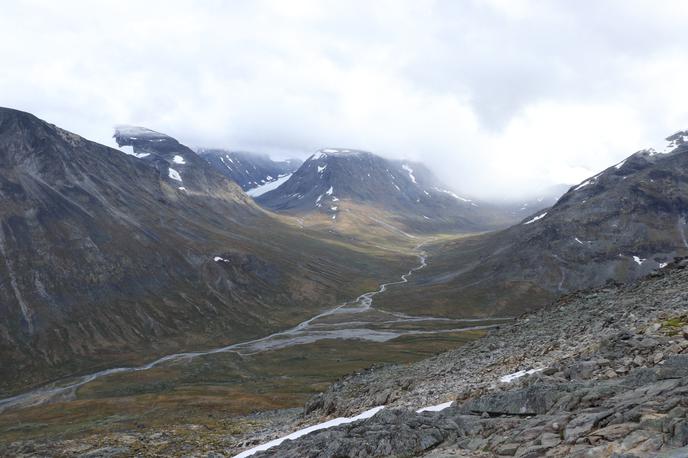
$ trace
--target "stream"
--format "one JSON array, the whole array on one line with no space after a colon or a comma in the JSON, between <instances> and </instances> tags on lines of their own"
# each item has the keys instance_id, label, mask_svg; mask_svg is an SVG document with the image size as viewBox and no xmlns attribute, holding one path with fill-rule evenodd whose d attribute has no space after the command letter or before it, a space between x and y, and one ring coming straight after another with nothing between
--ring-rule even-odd
<instances>
[{"instance_id":1,"label":"stream","mask_svg":"<svg viewBox=\"0 0 688 458\"><path fill-rule=\"evenodd\" d=\"M330 339L357 340L379 342L385 342L401 336L457 332L491 328L511 318L460 319L424 316L415 316L388 311L373 307L373 300L375 296L384 292L390 287L405 284L413 274L427 266L427 254L421 250L417 255L419 263L401 276L399 280L380 284L377 290L362 294L352 301L344 303L310 318L289 329L277 332L264 337L204 351L174 353L140 366L112 368L57 382L11 397L0 400L0 412L13 408L27 407L46 403L73 399L78 388L97 379L111 375L129 372L145 371L165 363L225 352L233 352L243 355L252 355L263 352ZM475 325L476 323L496 322L494 324Z\"/></svg>"}]
</instances>

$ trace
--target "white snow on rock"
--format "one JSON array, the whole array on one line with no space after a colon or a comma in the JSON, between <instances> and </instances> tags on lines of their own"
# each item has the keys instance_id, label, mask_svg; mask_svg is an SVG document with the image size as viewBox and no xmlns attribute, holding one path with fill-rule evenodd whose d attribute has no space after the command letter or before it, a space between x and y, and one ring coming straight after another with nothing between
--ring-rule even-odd
<instances>
[{"instance_id":1,"label":"white snow on rock","mask_svg":"<svg viewBox=\"0 0 688 458\"><path fill-rule=\"evenodd\" d=\"M413 169L409 166L407 164L403 164L402 167L403 169L407 171L408 174L413 183L416 184L417 182L415 177L413 173Z\"/></svg>"},{"instance_id":2,"label":"white snow on rock","mask_svg":"<svg viewBox=\"0 0 688 458\"><path fill-rule=\"evenodd\" d=\"M325 166L317 166L318 173L322 174L321 173L327 168L327 165L323 165Z\"/></svg>"},{"instance_id":3,"label":"white snow on rock","mask_svg":"<svg viewBox=\"0 0 688 458\"><path fill-rule=\"evenodd\" d=\"M326 193L324 194L332 196L331 195L333 194L333 187L331 186L326 192Z\"/></svg>"},{"instance_id":4,"label":"white snow on rock","mask_svg":"<svg viewBox=\"0 0 688 458\"><path fill-rule=\"evenodd\" d=\"M378 406L362 413L354 417L342 417L333 419L323 423L318 424L302 429L283 437L274 440L237 454L232 458L243 458L254 455L256 452L267 450L280 444L286 440L294 440L315 431L326 429L344 424L351 423L359 420L366 419L371 417L384 408L384 406Z\"/></svg>"},{"instance_id":5,"label":"white snow on rock","mask_svg":"<svg viewBox=\"0 0 688 458\"><path fill-rule=\"evenodd\" d=\"M129 155L133 156L137 158L144 158L150 155L150 153L138 153L134 152L133 146L129 145L125 145L120 147L120 150L126 154Z\"/></svg>"},{"instance_id":6,"label":"white snow on rock","mask_svg":"<svg viewBox=\"0 0 688 458\"><path fill-rule=\"evenodd\" d=\"M574 187L574 191L578 190L590 184L591 180L586 180L575 188Z\"/></svg>"},{"instance_id":7,"label":"white snow on rock","mask_svg":"<svg viewBox=\"0 0 688 458\"><path fill-rule=\"evenodd\" d=\"M416 413L429 412L436 412L441 411L449 407L453 404L454 401L450 401L448 402L442 403L437 405L425 407L420 409L416 410Z\"/></svg>"},{"instance_id":8,"label":"white snow on rock","mask_svg":"<svg viewBox=\"0 0 688 458\"><path fill-rule=\"evenodd\" d=\"M181 156L179 155L175 155L173 158L173 163L183 165L187 163L186 162L185 159Z\"/></svg>"},{"instance_id":9,"label":"white snow on rock","mask_svg":"<svg viewBox=\"0 0 688 458\"><path fill-rule=\"evenodd\" d=\"M292 174L284 175L273 181L268 182L264 184L248 190L247 192L248 196L257 197L270 191L278 187L285 182L290 178Z\"/></svg>"},{"instance_id":10,"label":"white snow on rock","mask_svg":"<svg viewBox=\"0 0 688 458\"><path fill-rule=\"evenodd\" d=\"M543 218L547 215L547 212L545 212L540 215L536 216L530 220L524 223L525 225L533 223Z\"/></svg>"},{"instance_id":11,"label":"white snow on rock","mask_svg":"<svg viewBox=\"0 0 688 458\"><path fill-rule=\"evenodd\" d=\"M530 375L539 372L543 370L542 368L538 369L523 370L510 374L504 375L498 380L503 383L510 383L513 381L526 375Z\"/></svg>"},{"instance_id":12,"label":"white snow on rock","mask_svg":"<svg viewBox=\"0 0 688 458\"><path fill-rule=\"evenodd\" d=\"M227 263L231 262L227 259L217 256L216 256L213 258L215 262L223 262Z\"/></svg>"},{"instance_id":13,"label":"white snow on rock","mask_svg":"<svg viewBox=\"0 0 688 458\"><path fill-rule=\"evenodd\" d=\"M659 263L659 269L661 269L665 268L668 264L667 262L661 262L663 263Z\"/></svg>"},{"instance_id":14,"label":"white snow on rock","mask_svg":"<svg viewBox=\"0 0 688 458\"><path fill-rule=\"evenodd\" d=\"M626 160L625 158L624 160L614 166L617 169L619 169L625 164Z\"/></svg>"},{"instance_id":15,"label":"white snow on rock","mask_svg":"<svg viewBox=\"0 0 688 458\"><path fill-rule=\"evenodd\" d=\"M440 192L445 193L455 198L464 202L471 202L471 200L469 199L464 198L458 195L451 191L439 188L440 187L435 187L434 189Z\"/></svg>"},{"instance_id":16,"label":"white snow on rock","mask_svg":"<svg viewBox=\"0 0 688 458\"><path fill-rule=\"evenodd\" d=\"M172 168L169 168L168 170L168 174L170 178L181 182L183 180L182 179L178 171Z\"/></svg>"},{"instance_id":17,"label":"white snow on rock","mask_svg":"<svg viewBox=\"0 0 688 458\"><path fill-rule=\"evenodd\" d=\"M115 127L115 137L126 137L135 140L142 138L148 139L155 138L168 138L168 136L164 134L142 127L127 125L120 125Z\"/></svg>"},{"instance_id":18,"label":"white snow on rock","mask_svg":"<svg viewBox=\"0 0 688 458\"><path fill-rule=\"evenodd\" d=\"M178 187L178 189L182 191L186 191L186 188L182 186L183 187Z\"/></svg>"},{"instance_id":19,"label":"white snow on rock","mask_svg":"<svg viewBox=\"0 0 688 458\"><path fill-rule=\"evenodd\" d=\"M637 256L633 256L633 260L639 265L643 265L641 264L647 259L641 259L641 258Z\"/></svg>"}]
</instances>

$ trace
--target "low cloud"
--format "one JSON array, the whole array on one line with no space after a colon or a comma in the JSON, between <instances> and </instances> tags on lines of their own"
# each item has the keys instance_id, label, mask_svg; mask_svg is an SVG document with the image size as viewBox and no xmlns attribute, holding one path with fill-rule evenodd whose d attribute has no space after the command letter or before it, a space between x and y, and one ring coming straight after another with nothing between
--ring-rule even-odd
<instances>
[{"instance_id":1,"label":"low cloud","mask_svg":"<svg viewBox=\"0 0 688 458\"><path fill-rule=\"evenodd\" d=\"M522 197L559 182L575 183L641 148L661 145L665 136L688 125L687 97L683 77L688 69L686 35L682 30L688 17L688 6L682 1L537 2L524 0L451 2L381 1L377 2L279 1L233 2L209 1L120 2L24 1L2 6L0 51L0 104L28 111L86 137L112 146L111 127L121 123L138 124L167 133L190 145L262 151L278 156L305 156L319 147L336 146L366 149L388 156L425 161L444 181L461 192L483 198Z\"/></svg>"}]
</instances>

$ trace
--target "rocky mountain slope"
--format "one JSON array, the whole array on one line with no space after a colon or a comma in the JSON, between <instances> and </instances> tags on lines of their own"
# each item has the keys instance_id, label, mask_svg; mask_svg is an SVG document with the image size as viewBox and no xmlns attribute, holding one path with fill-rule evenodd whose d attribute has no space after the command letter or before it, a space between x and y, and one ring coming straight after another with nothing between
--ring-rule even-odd
<instances>
[{"instance_id":1,"label":"rocky mountain slope","mask_svg":"<svg viewBox=\"0 0 688 458\"><path fill-rule=\"evenodd\" d=\"M0 292L0 365L3 369L0 390L5 395L60 376L127 363L147 361L153 356L188 349L234 342L291 325L340 298L355 295L372 272L396 270L391 259L327 242L285 223L261 209L233 183L188 148L169 136L140 128L118 128L116 138L130 155L86 140L22 112L4 108L0 110Z\"/></svg>"},{"instance_id":2,"label":"rocky mountain slope","mask_svg":"<svg viewBox=\"0 0 688 458\"><path fill-rule=\"evenodd\" d=\"M344 149L323 149L308 158L292 176L277 188L255 198L260 205L275 211L299 215L320 214L334 221L348 217L346 213L357 212L379 213L381 218L399 225L407 230L426 232L455 230L472 232L504 227L512 220L508 215L494 206L478 202L458 195L444 187L430 171L421 164L404 161L388 160L369 152Z\"/></svg>"},{"instance_id":3,"label":"rocky mountain slope","mask_svg":"<svg viewBox=\"0 0 688 458\"><path fill-rule=\"evenodd\" d=\"M199 148L196 152L218 171L231 180L238 184L245 191L273 182L294 172L301 165L302 161L295 159L289 159L281 161L272 160L268 155L246 152L231 151L220 149Z\"/></svg>"},{"instance_id":4,"label":"rocky mountain slope","mask_svg":"<svg viewBox=\"0 0 688 458\"><path fill-rule=\"evenodd\" d=\"M507 456L528 457L688 457L688 295L684 287L688 279L688 262L683 261L636 283L569 295L535 313L525 315L480 340L413 365L377 367L342 380L306 405L304 424L313 424L325 416L349 416L381 404L387 407L369 420L318 431L254 456L309 457L427 456L436 458L454 456L479 457ZM455 402L441 411L414 412L419 408L447 401Z\"/></svg>"},{"instance_id":5,"label":"rocky mountain slope","mask_svg":"<svg viewBox=\"0 0 688 458\"><path fill-rule=\"evenodd\" d=\"M475 237L464 238L430 248L433 263L414 280L413 291L405 291L403 297L392 292L381 300L384 305L397 304L400 309L421 299L427 312L464 315L499 314L512 315L545 303L560 294L603 284L609 281L626 281L640 277L664 265L674 257L688 254L686 231L686 218L688 214L688 145L682 142L686 134L679 134L672 142L671 153L661 154L646 150L637 152L626 159L573 187L550 208L529 215L518 224L502 231Z\"/></svg>"}]
</instances>

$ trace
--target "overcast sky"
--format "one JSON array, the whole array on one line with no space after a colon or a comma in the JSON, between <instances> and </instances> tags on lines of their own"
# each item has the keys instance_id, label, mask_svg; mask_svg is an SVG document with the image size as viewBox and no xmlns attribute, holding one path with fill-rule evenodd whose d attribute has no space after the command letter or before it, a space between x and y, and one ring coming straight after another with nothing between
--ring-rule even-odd
<instances>
[{"instance_id":1,"label":"overcast sky","mask_svg":"<svg viewBox=\"0 0 688 458\"><path fill-rule=\"evenodd\" d=\"M663 146L663 137L688 126L688 96L685 79L688 74L688 1L523 1L517 0L451 1L185 1L4 1L0 15L0 105L22 109L88 138L111 145L112 127L117 124L141 125L172 135L185 144L267 152L280 156L304 156L321 147L346 147L370 150L385 156L422 160L446 182L461 192L484 198L520 196L554 183L575 183L642 148Z\"/></svg>"}]
</instances>

